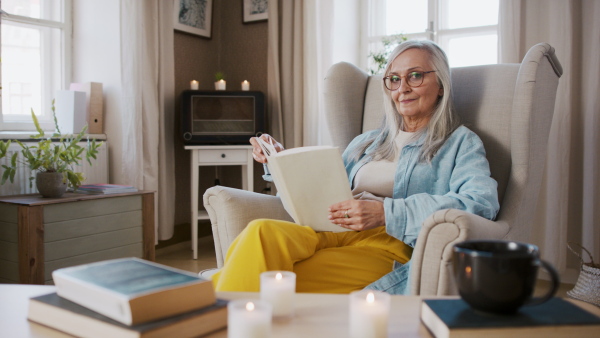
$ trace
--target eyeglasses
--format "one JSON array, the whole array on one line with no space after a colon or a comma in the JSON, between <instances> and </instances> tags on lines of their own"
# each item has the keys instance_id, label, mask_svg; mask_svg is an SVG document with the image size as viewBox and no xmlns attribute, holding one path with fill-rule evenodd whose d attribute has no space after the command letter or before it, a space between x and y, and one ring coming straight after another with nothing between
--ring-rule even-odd
<instances>
[{"instance_id":1,"label":"eyeglasses","mask_svg":"<svg viewBox=\"0 0 600 338\"><path fill-rule=\"evenodd\" d=\"M436 69L431 71L415 71L411 72L404 76L406 82L408 86L412 88L421 86L423 82L425 74L436 72ZM401 85L402 79L403 77L398 75L390 75L383 78L384 85L388 90L393 91L397 90Z\"/></svg>"}]
</instances>

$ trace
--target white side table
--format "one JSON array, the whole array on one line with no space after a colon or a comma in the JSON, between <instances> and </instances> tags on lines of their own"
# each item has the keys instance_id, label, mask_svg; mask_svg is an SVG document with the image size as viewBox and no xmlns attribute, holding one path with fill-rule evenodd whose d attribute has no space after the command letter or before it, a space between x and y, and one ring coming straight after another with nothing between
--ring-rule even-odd
<instances>
[{"instance_id":1,"label":"white side table","mask_svg":"<svg viewBox=\"0 0 600 338\"><path fill-rule=\"evenodd\" d=\"M254 191L253 180L253 162L252 151L253 147L250 145L208 145L206 146L185 146L185 149L191 151L191 216L192 241L193 259L197 259L198 255L198 220L202 220L209 219L208 213L204 210L199 211L198 199L199 169L200 166L225 166L240 165L242 168L242 189L250 191Z\"/></svg>"}]
</instances>

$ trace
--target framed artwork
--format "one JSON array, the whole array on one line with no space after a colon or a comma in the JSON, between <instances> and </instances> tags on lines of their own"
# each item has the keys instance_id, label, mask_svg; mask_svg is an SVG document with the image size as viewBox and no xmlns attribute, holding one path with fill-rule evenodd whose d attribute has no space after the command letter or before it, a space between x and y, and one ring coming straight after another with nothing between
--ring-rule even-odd
<instances>
[{"instance_id":1,"label":"framed artwork","mask_svg":"<svg viewBox=\"0 0 600 338\"><path fill-rule=\"evenodd\" d=\"M208 38L211 38L212 8L213 0L174 0L174 29Z\"/></svg>"},{"instance_id":2,"label":"framed artwork","mask_svg":"<svg viewBox=\"0 0 600 338\"><path fill-rule=\"evenodd\" d=\"M268 19L268 0L243 0L243 22L246 23L250 22L263 21Z\"/></svg>"}]
</instances>

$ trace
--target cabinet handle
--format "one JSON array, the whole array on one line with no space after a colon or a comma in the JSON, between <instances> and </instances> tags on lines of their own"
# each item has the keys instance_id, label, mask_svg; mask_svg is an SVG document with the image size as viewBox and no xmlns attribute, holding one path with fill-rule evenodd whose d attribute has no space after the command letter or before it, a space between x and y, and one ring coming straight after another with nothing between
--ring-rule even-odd
<instances>
[{"instance_id":1,"label":"cabinet handle","mask_svg":"<svg viewBox=\"0 0 600 338\"><path fill-rule=\"evenodd\" d=\"M221 157L224 158L226 157L226 154L222 153L224 154L221 154Z\"/></svg>"}]
</instances>

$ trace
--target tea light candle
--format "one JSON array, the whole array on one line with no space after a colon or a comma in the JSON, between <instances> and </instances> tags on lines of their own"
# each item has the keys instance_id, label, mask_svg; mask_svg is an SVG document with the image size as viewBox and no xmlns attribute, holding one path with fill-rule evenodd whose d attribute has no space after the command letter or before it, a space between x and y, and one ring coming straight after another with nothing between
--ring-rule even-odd
<instances>
[{"instance_id":1,"label":"tea light candle","mask_svg":"<svg viewBox=\"0 0 600 338\"><path fill-rule=\"evenodd\" d=\"M228 338L256 338L271 337L272 306L266 302L259 300L246 300L243 299L239 300L230 301L228 305Z\"/></svg>"},{"instance_id":2,"label":"tea light candle","mask_svg":"<svg viewBox=\"0 0 600 338\"><path fill-rule=\"evenodd\" d=\"M198 81L194 80L193 79L190 83L190 86L192 90L198 90L199 86L199 85Z\"/></svg>"},{"instance_id":3,"label":"tea light candle","mask_svg":"<svg viewBox=\"0 0 600 338\"><path fill-rule=\"evenodd\" d=\"M250 89L250 83L246 80L245 80L241 83L241 87L242 91L249 91Z\"/></svg>"},{"instance_id":4,"label":"tea light candle","mask_svg":"<svg viewBox=\"0 0 600 338\"><path fill-rule=\"evenodd\" d=\"M273 316L278 317L283 317L292 316L294 312L294 303L296 284L296 277L295 273L287 271L267 271L260 274L260 294L261 300L268 302L272 305Z\"/></svg>"},{"instance_id":5,"label":"tea light candle","mask_svg":"<svg viewBox=\"0 0 600 338\"><path fill-rule=\"evenodd\" d=\"M226 88L226 81L222 79L215 83L216 87L216 90L225 90Z\"/></svg>"},{"instance_id":6,"label":"tea light candle","mask_svg":"<svg viewBox=\"0 0 600 338\"><path fill-rule=\"evenodd\" d=\"M350 327L350 336L355 338L362 337L371 337L376 338L383 337L387 337L388 333L388 321L390 309L390 295L383 292L367 290L362 290L350 293L350 311L349 315Z\"/></svg>"}]
</instances>

